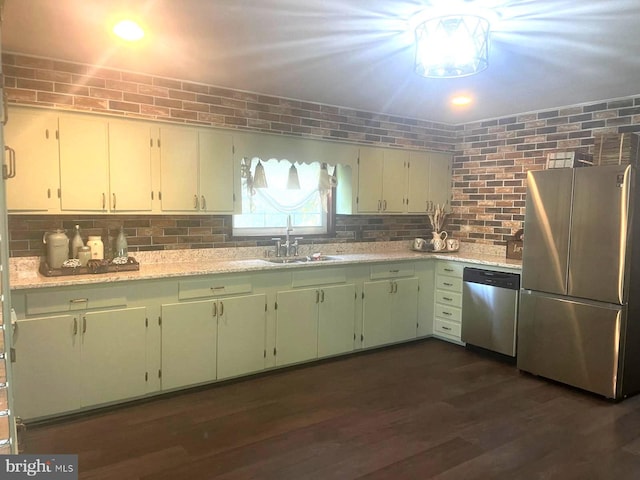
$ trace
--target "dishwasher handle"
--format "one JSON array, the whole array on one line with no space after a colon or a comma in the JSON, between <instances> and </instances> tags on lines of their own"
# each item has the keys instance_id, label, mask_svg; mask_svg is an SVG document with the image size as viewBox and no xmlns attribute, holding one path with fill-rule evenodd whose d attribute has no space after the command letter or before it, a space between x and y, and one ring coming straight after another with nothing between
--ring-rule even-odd
<instances>
[{"instance_id":1,"label":"dishwasher handle","mask_svg":"<svg viewBox=\"0 0 640 480\"><path fill-rule=\"evenodd\" d=\"M474 283L516 290L520 289L520 275L515 273L501 272L468 267L466 267L463 272L463 281L465 282Z\"/></svg>"}]
</instances>

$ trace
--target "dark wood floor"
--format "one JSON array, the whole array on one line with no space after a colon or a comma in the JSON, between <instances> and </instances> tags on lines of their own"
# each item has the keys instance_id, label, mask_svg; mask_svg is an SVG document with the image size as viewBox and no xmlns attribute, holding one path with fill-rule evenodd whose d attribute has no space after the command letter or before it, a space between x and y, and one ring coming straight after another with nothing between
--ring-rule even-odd
<instances>
[{"instance_id":1,"label":"dark wood floor","mask_svg":"<svg viewBox=\"0 0 640 480\"><path fill-rule=\"evenodd\" d=\"M640 479L640 395L617 403L517 372L517 368L436 339L257 377L49 425L28 427L26 453L78 453L81 479L322 479L582 479Z\"/></svg>"}]
</instances>

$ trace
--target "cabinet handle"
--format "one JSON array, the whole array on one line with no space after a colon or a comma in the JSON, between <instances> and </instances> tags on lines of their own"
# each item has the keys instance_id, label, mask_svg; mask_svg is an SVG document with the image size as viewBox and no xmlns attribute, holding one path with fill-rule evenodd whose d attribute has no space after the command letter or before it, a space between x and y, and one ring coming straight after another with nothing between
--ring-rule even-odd
<instances>
[{"instance_id":1,"label":"cabinet handle","mask_svg":"<svg viewBox=\"0 0 640 480\"><path fill-rule=\"evenodd\" d=\"M102 209L105 210L106 206L106 198L105 193L102 193Z\"/></svg>"},{"instance_id":2,"label":"cabinet handle","mask_svg":"<svg viewBox=\"0 0 640 480\"><path fill-rule=\"evenodd\" d=\"M198 199L197 195L194 195L194 209L198 210Z\"/></svg>"},{"instance_id":3,"label":"cabinet handle","mask_svg":"<svg viewBox=\"0 0 640 480\"><path fill-rule=\"evenodd\" d=\"M316 290L316 299L315 303L317 304L319 303L320 295L320 291L318 290Z\"/></svg>"},{"instance_id":4,"label":"cabinet handle","mask_svg":"<svg viewBox=\"0 0 640 480\"><path fill-rule=\"evenodd\" d=\"M454 269L448 268L444 268L443 270L447 272L454 272Z\"/></svg>"},{"instance_id":5,"label":"cabinet handle","mask_svg":"<svg viewBox=\"0 0 640 480\"><path fill-rule=\"evenodd\" d=\"M393 269L388 271L391 273L399 273L399 269Z\"/></svg>"},{"instance_id":6,"label":"cabinet handle","mask_svg":"<svg viewBox=\"0 0 640 480\"><path fill-rule=\"evenodd\" d=\"M220 311L219 316L223 316L224 314L224 305L222 301L220 301Z\"/></svg>"},{"instance_id":7,"label":"cabinet handle","mask_svg":"<svg viewBox=\"0 0 640 480\"><path fill-rule=\"evenodd\" d=\"M382 203L380 199L378 202L378 211L381 211L381 205Z\"/></svg>"},{"instance_id":8,"label":"cabinet handle","mask_svg":"<svg viewBox=\"0 0 640 480\"><path fill-rule=\"evenodd\" d=\"M212 316L215 317L217 316L217 302L214 302L212 306Z\"/></svg>"},{"instance_id":9,"label":"cabinet handle","mask_svg":"<svg viewBox=\"0 0 640 480\"><path fill-rule=\"evenodd\" d=\"M51 189L49 189L51 188L47 189L47 198L51 198Z\"/></svg>"},{"instance_id":10,"label":"cabinet handle","mask_svg":"<svg viewBox=\"0 0 640 480\"><path fill-rule=\"evenodd\" d=\"M389 282L390 288L389 293L392 294L394 293L393 283L395 283L391 281Z\"/></svg>"},{"instance_id":11,"label":"cabinet handle","mask_svg":"<svg viewBox=\"0 0 640 480\"><path fill-rule=\"evenodd\" d=\"M116 210L116 194L114 193L112 194L113 198L113 209Z\"/></svg>"},{"instance_id":12,"label":"cabinet handle","mask_svg":"<svg viewBox=\"0 0 640 480\"><path fill-rule=\"evenodd\" d=\"M387 209L387 201L385 200L383 200L383 211L386 211Z\"/></svg>"},{"instance_id":13,"label":"cabinet handle","mask_svg":"<svg viewBox=\"0 0 640 480\"><path fill-rule=\"evenodd\" d=\"M74 317L73 322L73 335L76 335L78 332L78 325L77 318Z\"/></svg>"},{"instance_id":14,"label":"cabinet handle","mask_svg":"<svg viewBox=\"0 0 640 480\"><path fill-rule=\"evenodd\" d=\"M443 300L448 301L452 301L453 299L449 297L443 297L442 296Z\"/></svg>"},{"instance_id":15,"label":"cabinet handle","mask_svg":"<svg viewBox=\"0 0 640 480\"><path fill-rule=\"evenodd\" d=\"M452 284L447 282L443 282L443 285L451 287L452 286L454 285Z\"/></svg>"},{"instance_id":16,"label":"cabinet handle","mask_svg":"<svg viewBox=\"0 0 640 480\"><path fill-rule=\"evenodd\" d=\"M201 197L201 204L200 206L202 210L206 210L206 200L203 194Z\"/></svg>"},{"instance_id":17,"label":"cabinet handle","mask_svg":"<svg viewBox=\"0 0 640 480\"><path fill-rule=\"evenodd\" d=\"M449 331L453 330L449 327L443 326L441 328L444 330Z\"/></svg>"},{"instance_id":18,"label":"cabinet handle","mask_svg":"<svg viewBox=\"0 0 640 480\"><path fill-rule=\"evenodd\" d=\"M74 304L79 303L84 303L88 302L88 298L78 298L76 299L72 299L71 298L70 303Z\"/></svg>"},{"instance_id":19,"label":"cabinet handle","mask_svg":"<svg viewBox=\"0 0 640 480\"><path fill-rule=\"evenodd\" d=\"M325 294L324 290L319 291L321 292L321 298L320 302L323 303L325 300Z\"/></svg>"},{"instance_id":20,"label":"cabinet handle","mask_svg":"<svg viewBox=\"0 0 640 480\"><path fill-rule=\"evenodd\" d=\"M82 333L85 334L87 329L87 325L86 316L83 316L83 320Z\"/></svg>"},{"instance_id":21,"label":"cabinet handle","mask_svg":"<svg viewBox=\"0 0 640 480\"><path fill-rule=\"evenodd\" d=\"M394 293L397 293L398 291L398 287L397 282L394 281L393 284L394 282Z\"/></svg>"},{"instance_id":22,"label":"cabinet handle","mask_svg":"<svg viewBox=\"0 0 640 480\"><path fill-rule=\"evenodd\" d=\"M451 312L443 311L442 312L443 314L449 316L453 315L452 314Z\"/></svg>"},{"instance_id":23,"label":"cabinet handle","mask_svg":"<svg viewBox=\"0 0 640 480\"><path fill-rule=\"evenodd\" d=\"M16 157L15 150L10 147L5 145L5 150L9 152L9 164L8 168L3 163L3 178L5 179L14 178L16 174Z\"/></svg>"}]
</instances>

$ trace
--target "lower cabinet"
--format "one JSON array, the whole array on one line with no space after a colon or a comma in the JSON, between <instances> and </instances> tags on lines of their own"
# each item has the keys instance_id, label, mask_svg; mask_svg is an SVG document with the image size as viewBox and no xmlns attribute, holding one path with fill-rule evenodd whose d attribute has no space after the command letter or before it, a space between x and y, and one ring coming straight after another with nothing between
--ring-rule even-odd
<instances>
[{"instance_id":1,"label":"lower cabinet","mask_svg":"<svg viewBox=\"0 0 640 480\"><path fill-rule=\"evenodd\" d=\"M276 338L276 365L280 366L347 352L354 350L355 305L356 299L355 285L324 286L320 288L307 288L277 292Z\"/></svg>"},{"instance_id":2,"label":"lower cabinet","mask_svg":"<svg viewBox=\"0 0 640 480\"><path fill-rule=\"evenodd\" d=\"M217 300L204 300L162 305L161 314L161 382L163 391L195 384L209 382L216 379L217 317L216 309L217 305Z\"/></svg>"},{"instance_id":3,"label":"lower cabinet","mask_svg":"<svg viewBox=\"0 0 640 480\"><path fill-rule=\"evenodd\" d=\"M26 319L18 321L14 336L15 362L13 366L13 391L16 415L26 419L42 417L144 395L146 390L145 342L146 338L146 308L141 307Z\"/></svg>"},{"instance_id":4,"label":"lower cabinet","mask_svg":"<svg viewBox=\"0 0 640 480\"><path fill-rule=\"evenodd\" d=\"M211 300L193 301L162 305L161 366L162 390L168 390L251 373L264 369L265 357L266 316L266 294L255 294Z\"/></svg>"},{"instance_id":5,"label":"lower cabinet","mask_svg":"<svg viewBox=\"0 0 640 480\"><path fill-rule=\"evenodd\" d=\"M403 278L399 279L364 282L363 319L363 347L371 347L416 338L417 330L418 282L418 278Z\"/></svg>"}]
</instances>

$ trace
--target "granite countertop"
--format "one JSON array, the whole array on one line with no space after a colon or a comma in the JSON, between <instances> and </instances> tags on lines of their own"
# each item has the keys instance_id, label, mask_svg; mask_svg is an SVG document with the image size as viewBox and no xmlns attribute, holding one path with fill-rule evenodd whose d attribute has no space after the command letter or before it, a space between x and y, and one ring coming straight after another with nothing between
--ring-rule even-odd
<instances>
[{"instance_id":1,"label":"granite countertop","mask_svg":"<svg viewBox=\"0 0 640 480\"><path fill-rule=\"evenodd\" d=\"M521 269L521 261L506 259L504 255L496 255L494 251L462 250L458 252L423 253L412 251L405 245L400 250L396 244L392 250L343 252L333 252L329 247L327 254L332 258L325 260L283 264L271 263L263 259L256 252L247 252L225 257L224 252L214 256L211 252L185 251L181 254L175 251L171 254L153 256L148 253L133 254L140 263L140 269L136 271L51 277L46 277L38 273L39 258L35 257L24 259L12 259L10 266L10 285L13 290L66 286L74 286L127 281L242 272L273 271L287 269L322 268L340 265L348 265L389 261L407 261L427 258L460 261L482 265ZM254 253L253 258L243 256Z\"/></svg>"}]
</instances>

